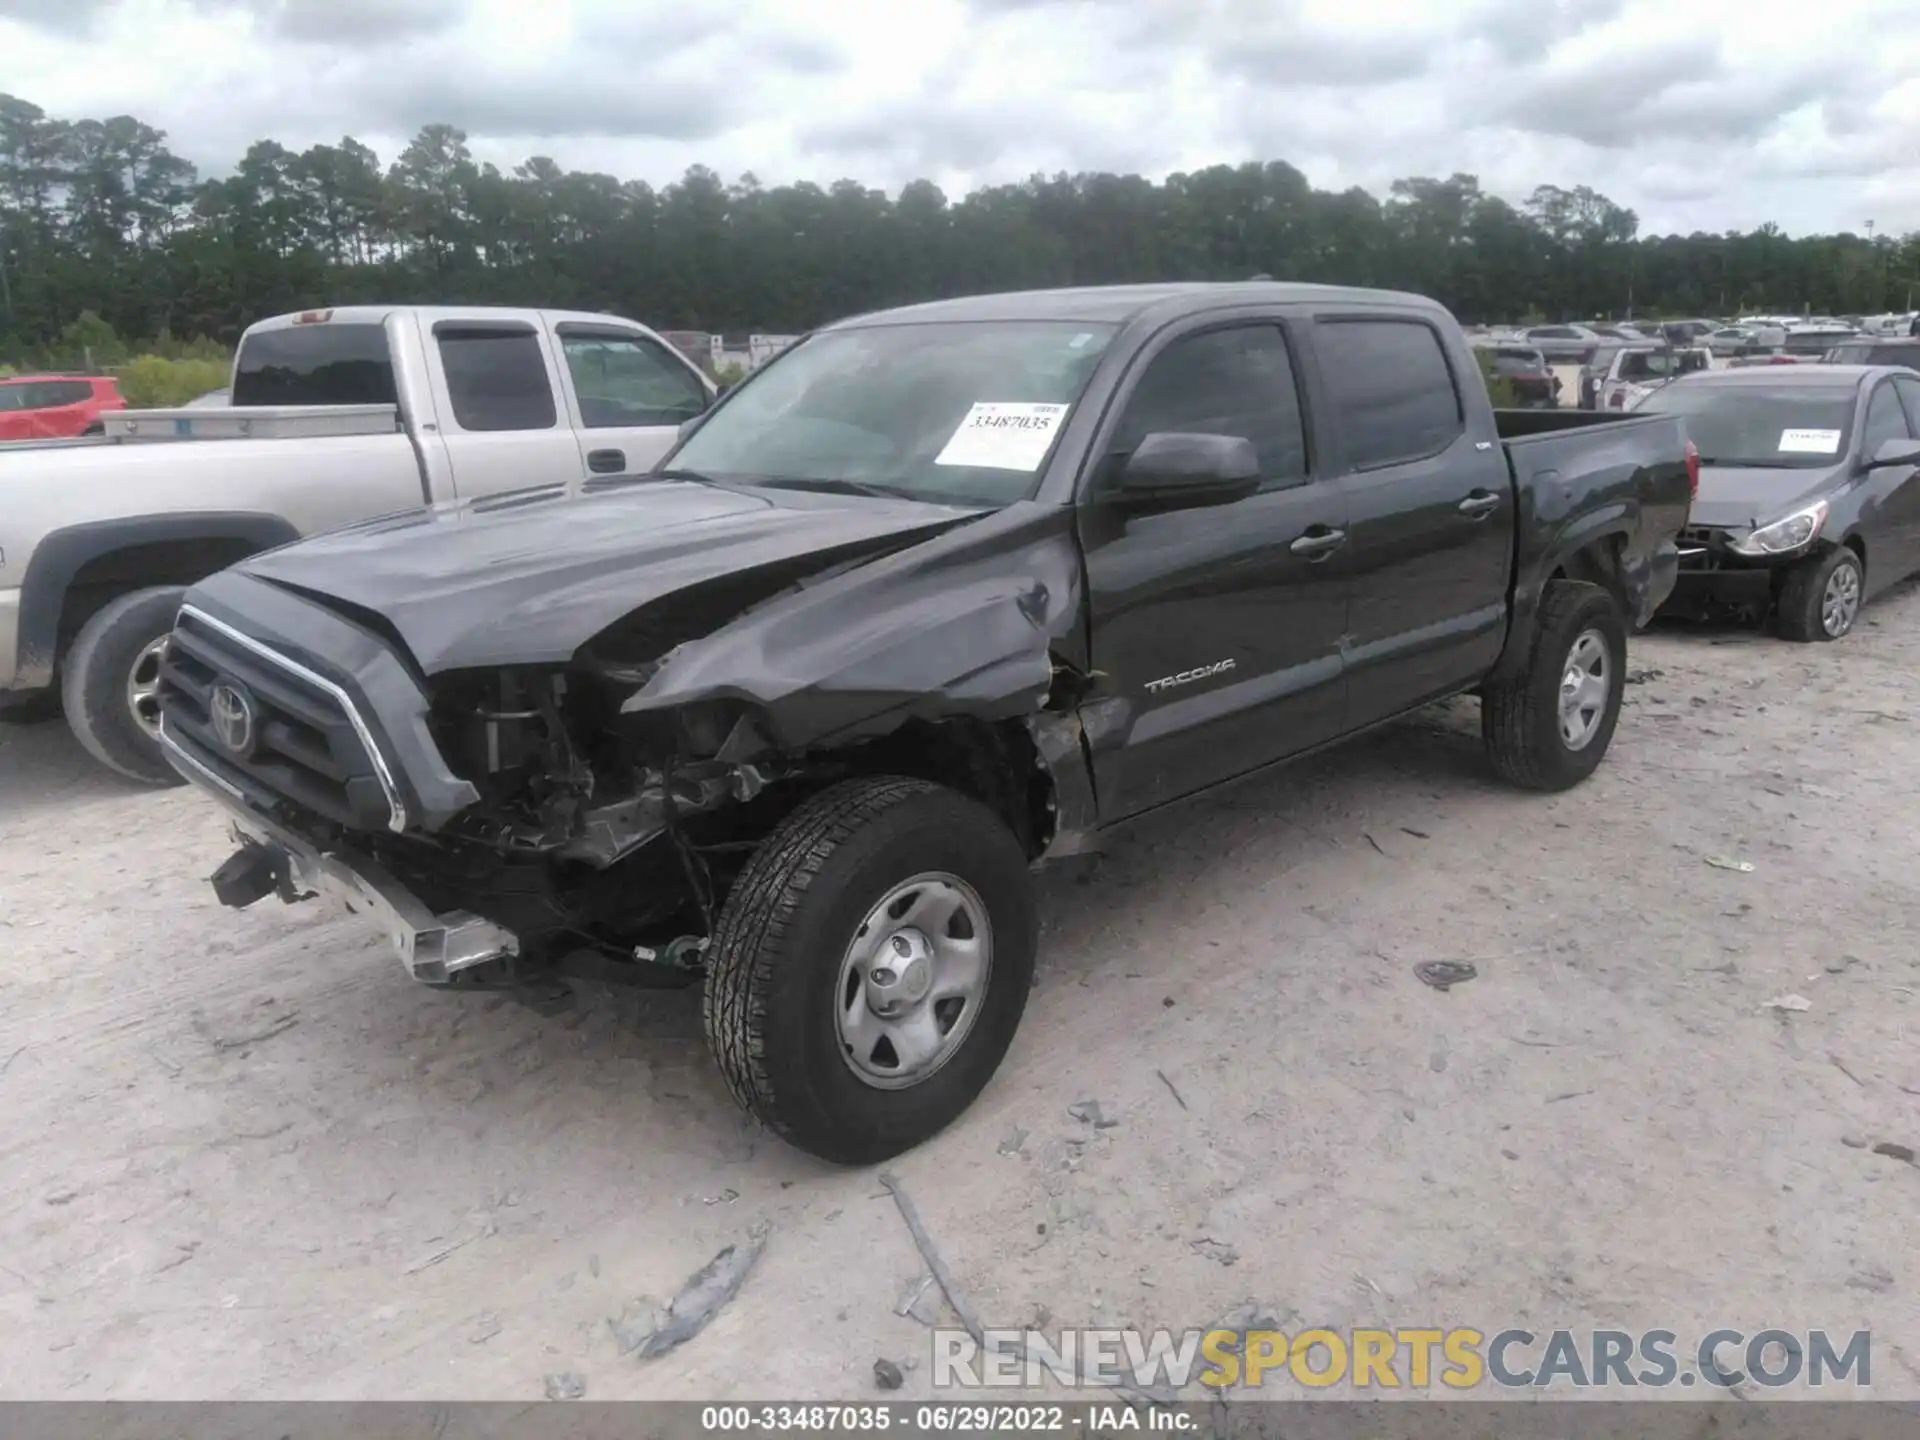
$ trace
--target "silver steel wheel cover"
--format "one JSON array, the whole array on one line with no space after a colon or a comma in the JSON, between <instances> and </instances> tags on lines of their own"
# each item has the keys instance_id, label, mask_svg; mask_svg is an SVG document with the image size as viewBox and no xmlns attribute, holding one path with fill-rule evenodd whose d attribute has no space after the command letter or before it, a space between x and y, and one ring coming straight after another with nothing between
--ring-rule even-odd
<instances>
[{"instance_id":1,"label":"silver steel wheel cover","mask_svg":"<svg viewBox=\"0 0 1920 1440\"><path fill-rule=\"evenodd\" d=\"M972 887L950 872L924 872L894 886L870 910L844 953L834 997L836 1039L843 1059L859 1080L877 1089L903 1090L930 1078L961 1048L977 1019L987 995L992 963L992 931L985 905Z\"/></svg>"},{"instance_id":2,"label":"silver steel wheel cover","mask_svg":"<svg viewBox=\"0 0 1920 1440\"><path fill-rule=\"evenodd\" d=\"M1573 643L1563 668L1559 694L1559 722L1562 739L1569 750L1579 751L1592 741L1604 718L1612 683L1611 658L1604 636L1598 630L1590 629L1581 633Z\"/></svg>"},{"instance_id":3,"label":"silver steel wheel cover","mask_svg":"<svg viewBox=\"0 0 1920 1440\"><path fill-rule=\"evenodd\" d=\"M1821 620L1824 631L1829 637L1838 638L1850 630L1858 614L1861 590L1859 570L1855 564L1843 560L1830 574L1822 599Z\"/></svg>"},{"instance_id":4,"label":"silver steel wheel cover","mask_svg":"<svg viewBox=\"0 0 1920 1440\"><path fill-rule=\"evenodd\" d=\"M166 651L169 636L163 635L145 646L139 651L128 674L126 689L127 701L135 722L144 733L157 739L160 725L159 699L160 667Z\"/></svg>"}]
</instances>

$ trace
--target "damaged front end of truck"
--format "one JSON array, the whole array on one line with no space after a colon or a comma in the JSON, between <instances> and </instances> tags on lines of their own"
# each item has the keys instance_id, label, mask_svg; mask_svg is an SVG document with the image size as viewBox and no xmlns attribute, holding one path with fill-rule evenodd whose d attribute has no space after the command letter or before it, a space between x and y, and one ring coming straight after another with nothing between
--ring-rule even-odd
<instances>
[{"instance_id":1,"label":"damaged front end of truck","mask_svg":"<svg viewBox=\"0 0 1920 1440\"><path fill-rule=\"evenodd\" d=\"M351 600L330 594L326 555L303 545L215 577L190 593L165 664L163 743L177 769L228 805L241 846L213 881L223 903L333 896L386 933L416 979L444 986L506 986L567 970L661 986L691 981L736 877L761 840L808 797L850 776L899 775L933 780L986 804L1038 861L1082 849L1096 823L1091 773L1077 713L1087 682L1081 574L1067 512L1024 503L989 512L944 510L812 544L792 538L716 551L697 567L671 555L647 575L615 568L522 589L494 615L484 593L447 598L441 607L381 602L378 582L357 587Z\"/></svg>"}]
</instances>

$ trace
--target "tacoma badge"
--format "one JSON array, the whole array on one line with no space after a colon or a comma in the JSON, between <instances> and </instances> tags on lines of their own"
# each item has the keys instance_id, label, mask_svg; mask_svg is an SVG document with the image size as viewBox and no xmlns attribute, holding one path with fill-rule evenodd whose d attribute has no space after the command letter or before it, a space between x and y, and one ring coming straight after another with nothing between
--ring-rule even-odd
<instances>
[{"instance_id":1,"label":"tacoma badge","mask_svg":"<svg viewBox=\"0 0 1920 1440\"><path fill-rule=\"evenodd\" d=\"M1235 661L1230 658L1170 676L1146 682L1145 688L1150 694L1221 674L1234 668Z\"/></svg>"}]
</instances>

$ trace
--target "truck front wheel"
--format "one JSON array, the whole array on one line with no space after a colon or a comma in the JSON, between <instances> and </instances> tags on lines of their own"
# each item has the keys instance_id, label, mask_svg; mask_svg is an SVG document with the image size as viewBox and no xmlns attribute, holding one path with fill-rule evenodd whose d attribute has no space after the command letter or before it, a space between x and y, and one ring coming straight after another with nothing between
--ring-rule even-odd
<instances>
[{"instance_id":1,"label":"truck front wheel","mask_svg":"<svg viewBox=\"0 0 1920 1440\"><path fill-rule=\"evenodd\" d=\"M1536 616L1533 643L1525 670L1513 679L1487 688L1482 697L1482 733L1487 752L1496 771L1512 784L1540 791L1563 791L1592 775L1607 751L1618 719L1625 670L1626 632L1617 603L1605 589L1589 583L1557 580L1547 584Z\"/></svg>"},{"instance_id":2,"label":"truck front wheel","mask_svg":"<svg viewBox=\"0 0 1920 1440\"><path fill-rule=\"evenodd\" d=\"M953 791L915 778L877 777L844 781L807 800L773 830L744 867L721 912L707 955L704 1013L707 1035L728 1086L745 1107L790 1142L832 1163L869 1165L897 1155L938 1133L967 1108L995 1073L1018 1026L1030 987L1037 941L1035 911L1025 852L1011 831L984 806Z\"/></svg>"},{"instance_id":3,"label":"truck front wheel","mask_svg":"<svg viewBox=\"0 0 1920 1440\"><path fill-rule=\"evenodd\" d=\"M139 590L110 602L84 624L63 662L62 693L64 713L75 736L93 757L124 776L155 787L183 783L162 755L158 740L158 683L160 662L184 594L181 587L166 586Z\"/></svg>"}]
</instances>

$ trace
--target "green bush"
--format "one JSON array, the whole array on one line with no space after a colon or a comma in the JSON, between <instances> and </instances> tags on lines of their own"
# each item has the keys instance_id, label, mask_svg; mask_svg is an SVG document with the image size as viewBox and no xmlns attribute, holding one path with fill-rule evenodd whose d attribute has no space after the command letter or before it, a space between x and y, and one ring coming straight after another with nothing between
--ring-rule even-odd
<instances>
[{"instance_id":1,"label":"green bush","mask_svg":"<svg viewBox=\"0 0 1920 1440\"><path fill-rule=\"evenodd\" d=\"M116 372L120 391L129 407L137 409L177 407L206 393L227 386L230 379L230 362L223 360L201 358L171 359L155 354L144 354L132 360Z\"/></svg>"},{"instance_id":2,"label":"green bush","mask_svg":"<svg viewBox=\"0 0 1920 1440\"><path fill-rule=\"evenodd\" d=\"M743 365L728 361L713 368L713 379L723 388L729 388L738 384L746 378L747 371Z\"/></svg>"},{"instance_id":3,"label":"green bush","mask_svg":"<svg viewBox=\"0 0 1920 1440\"><path fill-rule=\"evenodd\" d=\"M141 351L175 361L190 360L213 361L230 368L232 350L216 341L202 336L197 336L182 340L173 336L170 331L162 329L150 344L139 347Z\"/></svg>"},{"instance_id":4,"label":"green bush","mask_svg":"<svg viewBox=\"0 0 1920 1440\"><path fill-rule=\"evenodd\" d=\"M128 358L130 351L108 322L92 311L83 311L77 319L63 328L59 339L49 351L48 356L54 368L66 370L103 369L118 365Z\"/></svg>"}]
</instances>

